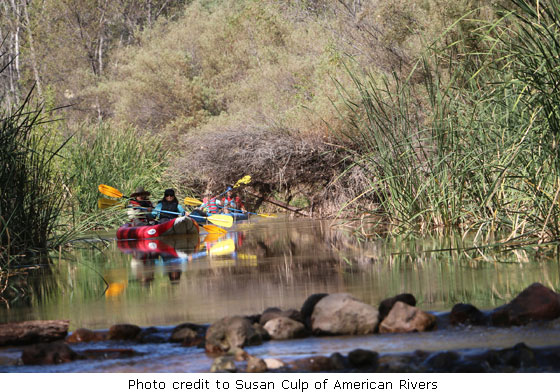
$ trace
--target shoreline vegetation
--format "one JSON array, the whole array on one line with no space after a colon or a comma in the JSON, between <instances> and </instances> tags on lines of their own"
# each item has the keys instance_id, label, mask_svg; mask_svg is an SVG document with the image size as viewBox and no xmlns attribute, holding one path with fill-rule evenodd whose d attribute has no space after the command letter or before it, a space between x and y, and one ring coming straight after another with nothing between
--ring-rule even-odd
<instances>
[{"instance_id":1,"label":"shoreline vegetation","mask_svg":"<svg viewBox=\"0 0 560 392\"><path fill-rule=\"evenodd\" d=\"M207 191L219 193L245 173L253 178L245 190L248 209L256 212L265 207L264 199L276 199L315 217L339 217L354 223L356 235L367 239L381 235L421 235L454 231L472 234L482 243L499 231L505 244L556 246L560 231L560 122L558 104L560 5L556 2L524 0L496 1L458 1L442 10L439 1L391 1L378 6L371 2L300 0L288 2L244 0L141 1L133 7L126 1L107 2L101 7L73 0L51 0L1 4L0 107L0 175L3 183L0 200L0 294L7 285L10 269L29 264L28 256L59 248L89 229L114 227L124 219L125 211L97 211L97 184L105 183L127 191L142 185L156 194L171 186L184 195L198 196Z\"/></svg>"},{"instance_id":2,"label":"shoreline vegetation","mask_svg":"<svg viewBox=\"0 0 560 392\"><path fill-rule=\"evenodd\" d=\"M82 360L126 360L129 367L148 353L141 349L142 344L170 344L185 347L185 355L192 355L194 351L204 353L213 360L210 372L399 372L497 372L558 371L560 366L557 360L560 350L557 346L532 348L521 342L509 348L472 350L468 347L458 350L429 352L420 350L404 353L381 353L365 348L353 349L344 355L337 352L328 355L313 355L287 361L276 358L262 358L249 354L246 348L262 344L269 340L304 339L308 337L370 335L373 343L377 334L430 333L435 330L475 328L510 328L529 325L546 328L547 323L556 323L560 315L560 295L537 282L528 287L509 303L488 312L482 312L470 304L456 304L449 313L436 315L424 311L416 307L416 298L411 294L405 293L383 300L377 308L359 301L348 294L313 294L304 302L300 310L290 309L268 308L261 314L225 317L209 325L185 323L170 328L156 327L143 328L129 324L119 324L102 331L93 331L80 327L67 336L69 322L60 320L13 323L0 330L0 345L21 350L21 356L8 365L14 370L23 365L56 365ZM105 341L112 341L110 347L94 345Z\"/></svg>"}]
</instances>

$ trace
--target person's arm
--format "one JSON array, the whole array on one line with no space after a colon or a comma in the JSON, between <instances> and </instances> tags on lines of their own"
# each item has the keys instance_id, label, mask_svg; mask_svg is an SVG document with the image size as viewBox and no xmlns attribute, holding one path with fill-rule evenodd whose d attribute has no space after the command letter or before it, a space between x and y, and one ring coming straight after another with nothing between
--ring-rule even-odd
<instances>
[{"instance_id":1,"label":"person's arm","mask_svg":"<svg viewBox=\"0 0 560 392\"><path fill-rule=\"evenodd\" d=\"M162 203L158 203L155 208L151 213L152 214L152 218L159 220L160 213L162 209Z\"/></svg>"}]
</instances>

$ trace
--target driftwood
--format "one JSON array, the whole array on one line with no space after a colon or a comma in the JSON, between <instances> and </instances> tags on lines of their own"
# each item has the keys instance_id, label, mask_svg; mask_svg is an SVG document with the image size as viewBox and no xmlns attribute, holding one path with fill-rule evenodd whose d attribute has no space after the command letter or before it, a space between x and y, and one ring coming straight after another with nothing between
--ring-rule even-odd
<instances>
[{"instance_id":1,"label":"driftwood","mask_svg":"<svg viewBox=\"0 0 560 392\"><path fill-rule=\"evenodd\" d=\"M40 320L36 321L28 321L16 323L0 324L0 346L5 345L18 345L45 342L49 342L65 338L68 332L69 320L47 320L43 321Z\"/></svg>"}]
</instances>

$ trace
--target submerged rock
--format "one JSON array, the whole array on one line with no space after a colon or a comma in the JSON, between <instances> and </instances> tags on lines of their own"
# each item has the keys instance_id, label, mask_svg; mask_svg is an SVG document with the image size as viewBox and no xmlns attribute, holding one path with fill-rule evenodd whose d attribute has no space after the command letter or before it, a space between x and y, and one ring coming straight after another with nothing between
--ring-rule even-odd
<instances>
[{"instance_id":1,"label":"submerged rock","mask_svg":"<svg viewBox=\"0 0 560 392\"><path fill-rule=\"evenodd\" d=\"M459 304L454 305L449 316L449 323L452 325L457 325L461 324L466 325L488 325L488 317L478 309L474 306L470 304L459 303Z\"/></svg>"},{"instance_id":2,"label":"submerged rock","mask_svg":"<svg viewBox=\"0 0 560 392\"><path fill-rule=\"evenodd\" d=\"M108 339L113 340L135 340L142 330L141 328L135 325L129 324L118 324L110 327L108 335Z\"/></svg>"},{"instance_id":3,"label":"submerged rock","mask_svg":"<svg viewBox=\"0 0 560 392\"><path fill-rule=\"evenodd\" d=\"M51 343L46 343L36 344L23 350L21 358L24 365L48 365L66 363L83 358L82 356L70 348L68 344L61 342L55 342Z\"/></svg>"}]
</instances>

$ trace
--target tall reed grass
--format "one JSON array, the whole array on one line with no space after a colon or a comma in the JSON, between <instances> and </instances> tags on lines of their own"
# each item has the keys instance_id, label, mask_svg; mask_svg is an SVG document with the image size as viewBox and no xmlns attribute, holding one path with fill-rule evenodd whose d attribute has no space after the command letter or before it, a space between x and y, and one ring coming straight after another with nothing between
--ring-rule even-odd
<instances>
[{"instance_id":1,"label":"tall reed grass","mask_svg":"<svg viewBox=\"0 0 560 392\"><path fill-rule=\"evenodd\" d=\"M559 234L560 159L558 152L560 118L558 113L560 68L560 5L557 1L543 2L513 0L515 11L503 11L503 19L489 26L481 24L476 32L484 50L471 53L458 41L445 51L433 52L417 63L426 76L424 86L418 86L394 76L379 82L371 75L350 73L359 95L357 100L341 87L351 119L342 137L354 146L349 150L355 164L367 170L371 179L371 187L363 194L374 195L380 207L367 212L380 215L393 224L395 232L425 232L443 228L455 228L482 233L507 230L509 239L526 236L544 241L557 238ZM440 59L446 59L445 67L440 66Z\"/></svg>"},{"instance_id":2,"label":"tall reed grass","mask_svg":"<svg viewBox=\"0 0 560 392\"><path fill-rule=\"evenodd\" d=\"M138 133L134 128L122 128L107 124L100 124L94 128L84 125L77 133L65 151L67 158L66 171L75 204L75 208L78 213L90 214L96 212L98 197L106 197L98 192L98 184L105 184L116 188L126 195L132 193L137 186L142 186L156 196L163 193L164 188L174 186L163 178L169 157L169 149L163 142L163 138Z\"/></svg>"},{"instance_id":3,"label":"tall reed grass","mask_svg":"<svg viewBox=\"0 0 560 392\"><path fill-rule=\"evenodd\" d=\"M65 235L58 231L58 219L62 212L65 201L61 177L55 173L54 161L64 144L53 150L49 135L37 130L43 119L42 107L33 107L30 102L31 94L16 108L0 112L0 197L0 267L4 268L18 264L22 257L34 253L41 253L58 246L65 241Z\"/></svg>"}]
</instances>

